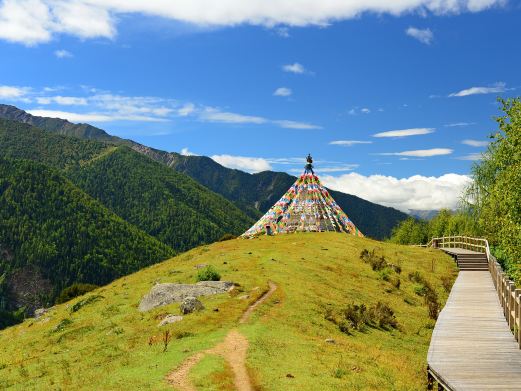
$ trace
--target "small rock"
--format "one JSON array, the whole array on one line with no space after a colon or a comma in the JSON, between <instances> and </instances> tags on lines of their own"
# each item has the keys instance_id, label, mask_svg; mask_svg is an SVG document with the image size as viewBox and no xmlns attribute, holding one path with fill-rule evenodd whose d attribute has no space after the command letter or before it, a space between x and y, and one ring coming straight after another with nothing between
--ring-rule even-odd
<instances>
[{"instance_id":1,"label":"small rock","mask_svg":"<svg viewBox=\"0 0 521 391\"><path fill-rule=\"evenodd\" d=\"M289 373L285 376L288 378L295 378L295 376Z\"/></svg>"},{"instance_id":2,"label":"small rock","mask_svg":"<svg viewBox=\"0 0 521 391\"><path fill-rule=\"evenodd\" d=\"M223 264L227 264L226 260L225 262L224 260Z\"/></svg>"},{"instance_id":3,"label":"small rock","mask_svg":"<svg viewBox=\"0 0 521 391\"><path fill-rule=\"evenodd\" d=\"M163 320L160 322L158 326L160 327L165 325L175 323L181 321L183 318L183 316L168 314L170 315L165 316Z\"/></svg>"},{"instance_id":4,"label":"small rock","mask_svg":"<svg viewBox=\"0 0 521 391\"><path fill-rule=\"evenodd\" d=\"M197 298L192 296L189 296L184 298L180 306L181 313L183 314L187 314L204 309L203 305Z\"/></svg>"},{"instance_id":5,"label":"small rock","mask_svg":"<svg viewBox=\"0 0 521 391\"><path fill-rule=\"evenodd\" d=\"M34 317L35 319L39 319L42 316L48 312L48 309L44 308L38 308L40 309L36 309L34 313Z\"/></svg>"},{"instance_id":6,"label":"small rock","mask_svg":"<svg viewBox=\"0 0 521 391\"><path fill-rule=\"evenodd\" d=\"M213 311L215 312L219 312L219 309L218 308L214 308Z\"/></svg>"},{"instance_id":7,"label":"small rock","mask_svg":"<svg viewBox=\"0 0 521 391\"><path fill-rule=\"evenodd\" d=\"M204 268L208 266L208 264L207 264L201 263L203 264L198 264L194 266L195 267L193 268L200 269Z\"/></svg>"},{"instance_id":8,"label":"small rock","mask_svg":"<svg viewBox=\"0 0 521 391\"><path fill-rule=\"evenodd\" d=\"M337 342L335 340L331 338L329 338L325 339L326 344L327 343L334 344Z\"/></svg>"},{"instance_id":9,"label":"small rock","mask_svg":"<svg viewBox=\"0 0 521 391\"><path fill-rule=\"evenodd\" d=\"M240 300L245 300L249 298L249 295L242 295L237 298Z\"/></svg>"}]
</instances>

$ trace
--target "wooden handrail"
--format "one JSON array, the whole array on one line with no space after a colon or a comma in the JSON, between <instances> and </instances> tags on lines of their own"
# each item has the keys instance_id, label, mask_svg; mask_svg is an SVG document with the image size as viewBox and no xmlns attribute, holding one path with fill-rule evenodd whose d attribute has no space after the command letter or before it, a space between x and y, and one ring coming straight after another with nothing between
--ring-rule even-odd
<instances>
[{"instance_id":1,"label":"wooden handrail","mask_svg":"<svg viewBox=\"0 0 521 391\"><path fill-rule=\"evenodd\" d=\"M459 247L478 252L485 253L487 257L488 267L502 307L505 318L521 350L521 289L517 289L514 282L510 280L495 257L491 254L488 240L483 238L477 238L457 235L455 236L448 236L432 238L428 245L437 248L450 248Z\"/></svg>"}]
</instances>

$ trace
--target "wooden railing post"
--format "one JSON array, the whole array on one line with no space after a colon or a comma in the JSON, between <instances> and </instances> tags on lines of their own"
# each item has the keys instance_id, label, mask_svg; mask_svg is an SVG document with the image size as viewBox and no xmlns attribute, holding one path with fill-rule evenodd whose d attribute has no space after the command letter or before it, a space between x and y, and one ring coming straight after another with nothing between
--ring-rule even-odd
<instances>
[{"instance_id":1,"label":"wooden railing post","mask_svg":"<svg viewBox=\"0 0 521 391\"><path fill-rule=\"evenodd\" d=\"M514 336L519 345L521 346L520 332L519 330L521 325L520 318L521 305L520 301L521 289L515 289L514 294L514 303L515 307L514 316Z\"/></svg>"},{"instance_id":2,"label":"wooden railing post","mask_svg":"<svg viewBox=\"0 0 521 391\"><path fill-rule=\"evenodd\" d=\"M513 313L515 304L515 298L514 294L515 288L515 284L511 281L509 279L508 284L509 288L508 305L508 323L511 330L514 330L515 326L515 318Z\"/></svg>"}]
</instances>

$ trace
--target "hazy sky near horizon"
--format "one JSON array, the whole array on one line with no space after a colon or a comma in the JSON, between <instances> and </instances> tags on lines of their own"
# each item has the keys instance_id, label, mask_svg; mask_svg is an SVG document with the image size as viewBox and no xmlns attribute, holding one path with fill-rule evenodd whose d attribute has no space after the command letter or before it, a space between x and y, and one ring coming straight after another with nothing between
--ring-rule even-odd
<instances>
[{"instance_id":1,"label":"hazy sky near horizon","mask_svg":"<svg viewBox=\"0 0 521 391\"><path fill-rule=\"evenodd\" d=\"M225 166L255 172L269 169L297 174L301 172L307 152L313 153L317 171L327 186L402 210L456 207L471 167L488 144L488 135L497 129L493 117L499 115L497 97L518 96L521 87L520 4L510 0L373 1L369 6L353 0L303 0L227 1L108 0L0 0L0 102L12 104L37 115L90 123L118 136L131 139L163 150L210 156Z\"/></svg>"}]
</instances>

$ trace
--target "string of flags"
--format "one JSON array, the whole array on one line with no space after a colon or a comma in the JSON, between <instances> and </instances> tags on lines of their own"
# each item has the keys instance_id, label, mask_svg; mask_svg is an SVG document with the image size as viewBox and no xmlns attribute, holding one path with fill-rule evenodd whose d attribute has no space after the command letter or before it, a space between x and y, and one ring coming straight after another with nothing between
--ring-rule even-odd
<instances>
[{"instance_id":1,"label":"string of flags","mask_svg":"<svg viewBox=\"0 0 521 391\"><path fill-rule=\"evenodd\" d=\"M280 199L250 228L241 236L247 238L262 235L271 235L298 232L319 232L328 231L343 232L360 237L364 236L335 201L326 188L322 186L318 176L314 175L311 156L308 156L308 162L304 172Z\"/></svg>"}]
</instances>

